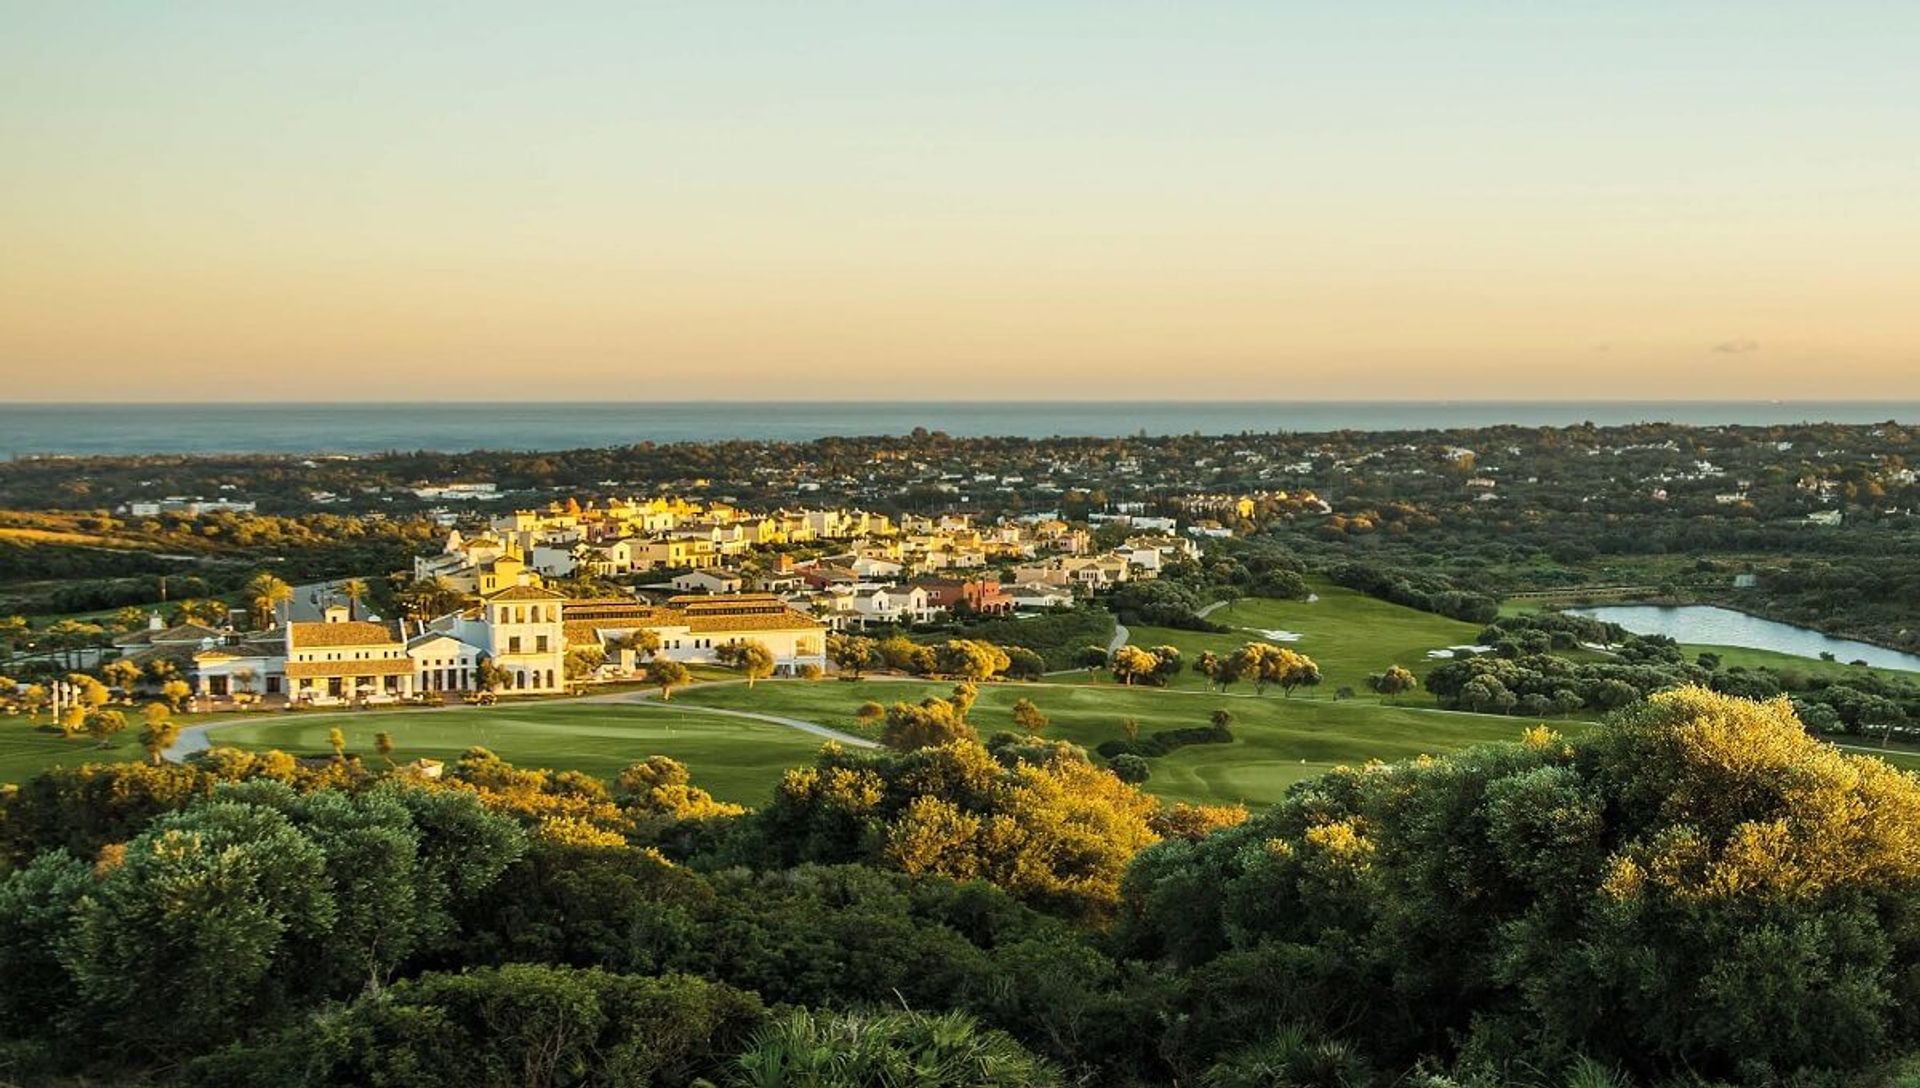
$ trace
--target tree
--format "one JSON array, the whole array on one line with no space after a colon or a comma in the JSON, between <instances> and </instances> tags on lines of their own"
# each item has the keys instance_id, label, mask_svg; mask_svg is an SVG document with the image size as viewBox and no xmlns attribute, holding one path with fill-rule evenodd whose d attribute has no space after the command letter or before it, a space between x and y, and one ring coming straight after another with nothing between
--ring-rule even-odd
<instances>
[{"instance_id":1,"label":"tree","mask_svg":"<svg viewBox=\"0 0 1920 1088\"><path fill-rule=\"evenodd\" d=\"M167 681L160 686L160 693L162 698L175 713L182 709L192 691L191 687L183 680L174 679Z\"/></svg>"},{"instance_id":2,"label":"tree","mask_svg":"<svg viewBox=\"0 0 1920 1088\"><path fill-rule=\"evenodd\" d=\"M724 1088L787 1088L791 1086L873 1086L911 1083L929 1088L1052 1088L1062 1082L1060 1074L1002 1031L985 1029L963 1013L932 1014L917 1012L844 1013L795 1009L761 1030L735 1060Z\"/></svg>"},{"instance_id":3,"label":"tree","mask_svg":"<svg viewBox=\"0 0 1920 1088\"><path fill-rule=\"evenodd\" d=\"M1030 700L1024 697L1015 701L1011 709L1011 717L1014 724L1030 734L1037 734L1043 731L1049 723L1049 718Z\"/></svg>"},{"instance_id":4,"label":"tree","mask_svg":"<svg viewBox=\"0 0 1920 1088\"><path fill-rule=\"evenodd\" d=\"M0 618L0 652L0 662L10 662L21 644L27 641L31 629L27 620L21 615L8 615Z\"/></svg>"},{"instance_id":5,"label":"tree","mask_svg":"<svg viewBox=\"0 0 1920 1088\"><path fill-rule=\"evenodd\" d=\"M1160 802L1121 782L1072 745L1032 744L1028 756L1003 763L984 746L964 738L908 751L823 748L814 766L788 773L755 819L764 863L779 868L805 862L832 864L860 861L915 873L989 881L1031 905L1089 921L1106 918L1117 904L1119 883L1134 855L1159 839L1148 823Z\"/></svg>"},{"instance_id":6,"label":"tree","mask_svg":"<svg viewBox=\"0 0 1920 1088\"><path fill-rule=\"evenodd\" d=\"M1289 697L1296 687L1317 685L1322 679L1318 666L1308 657L1288 648L1266 643L1247 643L1234 651L1218 667L1217 679L1222 687L1240 678L1252 678L1261 693L1270 685L1279 685Z\"/></svg>"},{"instance_id":7,"label":"tree","mask_svg":"<svg viewBox=\"0 0 1920 1088\"><path fill-rule=\"evenodd\" d=\"M60 953L72 979L75 1010L85 1009L89 1026L132 1054L172 1062L222 1048L235 1038L329 999L382 989L401 962L426 952L451 951L456 912L468 913L524 849L524 836L509 818L486 811L471 792L385 784L359 793L331 789L302 794L283 783L259 779L220 786L214 797L162 815L97 871L85 901L75 904ZM223 1083L287 1083L283 1072L256 1071L243 1081L230 1070ZM186 768L168 768L171 777L193 774ZM139 773L154 778L163 772L141 766ZM365 1083L349 1072L343 1083ZM312 1057L311 1042L297 1049Z\"/></svg>"},{"instance_id":8,"label":"tree","mask_svg":"<svg viewBox=\"0 0 1920 1088\"><path fill-rule=\"evenodd\" d=\"M1137 680L1147 680L1154 676L1160 660L1152 653L1139 647L1128 645L1114 650L1108 664L1114 678L1129 686Z\"/></svg>"},{"instance_id":9,"label":"tree","mask_svg":"<svg viewBox=\"0 0 1920 1088\"><path fill-rule=\"evenodd\" d=\"M60 650L64 664L70 670L78 667L79 652L99 644L106 633L102 626L69 618L57 621L43 630L42 635L49 648Z\"/></svg>"},{"instance_id":10,"label":"tree","mask_svg":"<svg viewBox=\"0 0 1920 1088\"><path fill-rule=\"evenodd\" d=\"M935 671L943 675L974 681L988 680L1006 669L1010 662L1008 655L991 643L977 640L950 640L933 649L933 666Z\"/></svg>"},{"instance_id":11,"label":"tree","mask_svg":"<svg viewBox=\"0 0 1920 1088\"><path fill-rule=\"evenodd\" d=\"M85 727L90 736L96 741L99 748L109 748L113 737L126 729L128 723L124 714L118 710L98 709L86 716Z\"/></svg>"},{"instance_id":12,"label":"tree","mask_svg":"<svg viewBox=\"0 0 1920 1088\"><path fill-rule=\"evenodd\" d=\"M1456 700L1457 705L1462 709L1477 713L1506 714L1518 704L1518 697L1497 678L1491 675L1481 675L1470 680L1462 687ZM1631 691L1631 686L1621 685Z\"/></svg>"},{"instance_id":13,"label":"tree","mask_svg":"<svg viewBox=\"0 0 1920 1088\"><path fill-rule=\"evenodd\" d=\"M1601 709L1608 710L1619 709L1639 700L1641 696L1640 691L1627 682L1617 679L1603 681L1594 689L1589 701Z\"/></svg>"},{"instance_id":14,"label":"tree","mask_svg":"<svg viewBox=\"0 0 1920 1088\"><path fill-rule=\"evenodd\" d=\"M476 665L474 674L477 686L485 693L492 693L503 689L512 683L512 674L489 659L481 659Z\"/></svg>"},{"instance_id":15,"label":"tree","mask_svg":"<svg viewBox=\"0 0 1920 1088\"><path fill-rule=\"evenodd\" d=\"M1147 781L1151 776L1151 769L1148 760L1136 754L1126 753L1113 757L1108 764L1109 770L1124 783L1137 784Z\"/></svg>"},{"instance_id":16,"label":"tree","mask_svg":"<svg viewBox=\"0 0 1920 1088\"><path fill-rule=\"evenodd\" d=\"M227 622L229 611L228 607L223 601L204 598L190 598L179 603L174 610L174 622L183 624L195 623L207 626L222 626Z\"/></svg>"},{"instance_id":17,"label":"tree","mask_svg":"<svg viewBox=\"0 0 1920 1088\"><path fill-rule=\"evenodd\" d=\"M960 720L965 721L978 698L978 687L970 681L963 680L953 688L949 700Z\"/></svg>"},{"instance_id":18,"label":"tree","mask_svg":"<svg viewBox=\"0 0 1920 1088\"><path fill-rule=\"evenodd\" d=\"M349 618L358 620L359 615L359 604L369 592L368 584L364 580L357 578L350 578L338 584L337 592L348 601Z\"/></svg>"},{"instance_id":19,"label":"tree","mask_svg":"<svg viewBox=\"0 0 1920 1088\"><path fill-rule=\"evenodd\" d=\"M244 592L252 612L256 627L264 629L273 626L281 606L291 601L293 597L293 588L283 580L268 572L259 572L247 583Z\"/></svg>"},{"instance_id":20,"label":"tree","mask_svg":"<svg viewBox=\"0 0 1920 1088\"><path fill-rule=\"evenodd\" d=\"M122 658L106 663L101 669L102 675L108 683L125 691L130 692L141 677L142 673L141 667L135 662Z\"/></svg>"},{"instance_id":21,"label":"tree","mask_svg":"<svg viewBox=\"0 0 1920 1088\"><path fill-rule=\"evenodd\" d=\"M149 703L143 711L144 724L140 736L140 741L152 764L159 765L164 754L178 739L181 729L179 723L173 719L171 710L163 703Z\"/></svg>"},{"instance_id":22,"label":"tree","mask_svg":"<svg viewBox=\"0 0 1920 1088\"><path fill-rule=\"evenodd\" d=\"M1215 652L1208 650L1199 654L1192 663L1191 667L1194 672L1202 676L1207 680L1210 687L1216 686L1221 669L1221 659Z\"/></svg>"},{"instance_id":23,"label":"tree","mask_svg":"<svg viewBox=\"0 0 1920 1088\"><path fill-rule=\"evenodd\" d=\"M320 849L280 813L248 805L217 802L162 816L130 844L120 863L106 872L78 908L62 948L79 1000L94 1026L118 1045L161 1057L196 1053L233 1038L255 1023L260 1010L274 1007L294 980L286 969L293 944L322 938L332 927L336 906Z\"/></svg>"},{"instance_id":24,"label":"tree","mask_svg":"<svg viewBox=\"0 0 1920 1088\"><path fill-rule=\"evenodd\" d=\"M650 657L660 649L661 641L657 631L647 628L639 628L614 641L615 647L632 651L640 658Z\"/></svg>"},{"instance_id":25,"label":"tree","mask_svg":"<svg viewBox=\"0 0 1920 1088\"><path fill-rule=\"evenodd\" d=\"M903 635L896 634L881 640L876 644L876 651L885 666L896 671L922 673L931 670L931 651L926 647L919 645Z\"/></svg>"},{"instance_id":26,"label":"tree","mask_svg":"<svg viewBox=\"0 0 1920 1088\"><path fill-rule=\"evenodd\" d=\"M757 680L772 675L776 664L775 656L770 648L756 639L737 643L734 656L737 666L746 678L748 689L752 688Z\"/></svg>"},{"instance_id":27,"label":"tree","mask_svg":"<svg viewBox=\"0 0 1920 1088\"><path fill-rule=\"evenodd\" d=\"M1037 652L1020 646L1005 647L1008 663L1004 671L1006 678L1013 680L1039 680L1043 678L1047 670L1045 658Z\"/></svg>"},{"instance_id":28,"label":"tree","mask_svg":"<svg viewBox=\"0 0 1920 1088\"><path fill-rule=\"evenodd\" d=\"M1282 963L1340 962L1338 975L1301 983L1288 1000L1345 1024L1358 1012L1382 1020L1357 1037L1397 1066L1419 1052L1408 1040L1457 1037L1463 1050L1498 1066L1547 1068L1577 1054L1633 1073L1636 1084L1686 1077L1733 1082L1743 1069L1815 1071L1839 1084L1913 1048L1920 1032L1898 999L1911 983L1900 968L1920 945L1910 905L1920 878L1920 781L1872 757L1849 756L1809 735L1783 698L1760 704L1689 686L1657 693L1570 739L1532 730L1521 744L1492 745L1378 770L1345 769L1302 784L1259 816L1177 851L1149 851L1129 872L1121 942L1230 992L1257 985Z\"/></svg>"},{"instance_id":29,"label":"tree","mask_svg":"<svg viewBox=\"0 0 1920 1088\"><path fill-rule=\"evenodd\" d=\"M564 659L564 670L567 681L580 683L592 678L606 662L606 651L597 645L585 645L569 649Z\"/></svg>"},{"instance_id":30,"label":"tree","mask_svg":"<svg viewBox=\"0 0 1920 1088\"><path fill-rule=\"evenodd\" d=\"M1160 645L1152 648L1151 652L1156 660L1150 677L1157 686L1166 686L1178 674L1183 664L1182 653L1178 647L1171 645Z\"/></svg>"},{"instance_id":31,"label":"tree","mask_svg":"<svg viewBox=\"0 0 1920 1088\"><path fill-rule=\"evenodd\" d=\"M952 701L929 696L918 704L896 703L886 711L884 728L880 740L886 747L905 752L947 745L959 741L978 743L978 735Z\"/></svg>"},{"instance_id":32,"label":"tree","mask_svg":"<svg viewBox=\"0 0 1920 1088\"><path fill-rule=\"evenodd\" d=\"M446 1084L484 1088L606 1085L624 1088L711 1083L688 1074L739 1052L767 1016L754 994L686 975L647 976L537 963L512 963L452 972L429 972L365 994L325 1018L308 1018L285 1036L201 1060L221 1084ZM780 1085L825 1083L782 1077Z\"/></svg>"},{"instance_id":33,"label":"tree","mask_svg":"<svg viewBox=\"0 0 1920 1088\"><path fill-rule=\"evenodd\" d=\"M829 658L841 671L857 679L865 669L876 666L880 661L876 641L865 636L832 634L827 637L827 650Z\"/></svg>"},{"instance_id":34,"label":"tree","mask_svg":"<svg viewBox=\"0 0 1920 1088\"><path fill-rule=\"evenodd\" d=\"M648 680L660 689L662 701L670 701L672 690L691 682L691 675L688 669L681 663L665 657L654 657L648 662L647 673Z\"/></svg>"},{"instance_id":35,"label":"tree","mask_svg":"<svg viewBox=\"0 0 1920 1088\"><path fill-rule=\"evenodd\" d=\"M343 731L337 727L329 728L328 737L328 744L333 749L335 762L344 762L347 742Z\"/></svg>"},{"instance_id":36,"label":"tree","mask_svg":"<svg viewBox=\"0 0 1920 1088\"><path fill-rule=\"evenodd\" d=\"M111 701L111 693L103 684L91 677L81 674L74 674L69 677L69 682L79 689L78 700L89 708L97 709L104 706Z\"/></svg>"},{"instance_id":37,"label":"tree","mask_svg":"<svg viewBox=\"0 0 1920 1088\"><path fill-rule=\"evenodd\" d=\"M1318 666L1311 658L1283 647L1277 657L1274 679L1282 688L1284 695L1289 698L1295 688L1317 686L1322 682L1323 676Z\"/></svg>"},{"instance_id":38,"label":"tree","mask_svg":"<svg viewBox=\"0 0 1920 1088\"><path fill-rule=\"evenodd\" d=\"M396 602L409 618L424 621L443 616L458 609L464 599L462 594L443 578L437 576L431 579L416 580L399 589L395 595Z\"/></svg>"},{"instance_id":39,"label":"tree","mask_svg":"<svg viewBox=\"0 0 1920 1088\"><path fill-rule=\"evenodd\" d=\"M392 735L388 732L383 731L376 733L374 740L376 751L390 768L395 765L393 754L395 750L395 744Z\"/></svg>"},{"instance_id":40,"label":"tree","mask_svg":"<svg viewBox=\"0 0 1920 1088\"><path fill-rule=\"evenodd\" d=\"M1395 699L1406 692L1413 690L1417 685L1417 680L1410 671L1396 664L1381 673L1369 674L1365 682L1369 689L1389 700Z\"/></svg>"}]
</instances>

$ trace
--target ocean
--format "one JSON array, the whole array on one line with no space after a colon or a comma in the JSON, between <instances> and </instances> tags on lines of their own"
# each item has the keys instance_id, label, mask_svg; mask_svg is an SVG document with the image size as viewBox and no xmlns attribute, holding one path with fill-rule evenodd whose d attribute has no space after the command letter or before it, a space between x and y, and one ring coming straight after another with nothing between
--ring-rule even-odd
<instances>
[{"instance_id":1,"label":"ocean","mask_svg":"<svg viewBox=\"0 0 1920 1088\"><path fill-rule=\"evenodd\" d=\"M542 450L727 439L790 440L907 433L919 427L960 436L1104 436L1340 430L1418 430L1495 425L1561 426L1587 422L1603 425L1656 421L1696 424L1920 421L1920 403L1902 402L952 402L767 402L327 404L84 404L0 405L0 457L158 453L199 454L221 453L358 454L392 451Z\"/></svg>"}]
</instances>

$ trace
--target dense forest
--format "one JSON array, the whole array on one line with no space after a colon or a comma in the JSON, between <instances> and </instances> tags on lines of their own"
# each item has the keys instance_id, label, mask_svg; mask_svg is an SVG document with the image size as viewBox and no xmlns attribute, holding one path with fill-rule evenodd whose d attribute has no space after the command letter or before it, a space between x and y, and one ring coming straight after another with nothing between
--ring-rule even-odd
<instances>
[{"instance_id":1,"label":"dense forest","mask_svg":"<svg viewBox=\"0 0 1920 1088\"><path fill-rule=\"evenodd\" d=\"M0 796L0 1076L23 1082L227 1085L1378 1085L1881 1084L1907 1081L1920 1045L1920 784L1876 760L1843 755L1809 736L1790 708L1687 688L1661 693L1576 736L1533 727L1518 741L1415 762L1347 769L1304 782L1263 813L1164 804L1124 783L1069 745L1007 735L861 753L828 748L753 811L713 801L670 759L638 761L614 781L513 767L477 748L436 779L347 755L317 762L219 749L191 765L100 765L50 772Z\"/></svg>"}]
</instances>

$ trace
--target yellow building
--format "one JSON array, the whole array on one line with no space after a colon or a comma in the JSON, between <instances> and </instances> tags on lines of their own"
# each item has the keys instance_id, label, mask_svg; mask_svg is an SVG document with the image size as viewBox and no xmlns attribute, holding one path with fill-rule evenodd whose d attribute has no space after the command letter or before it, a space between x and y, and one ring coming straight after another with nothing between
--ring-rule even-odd
<instances>
[{"instance_id":1,"label":"yellow building","mask_svg":"<svg viewBox=\"0 0 1920 1088\"><path fill-rule=\"evenodd\" d=\"M411 696L414 690L414 664L397 630L384 623L349 620L347 608L337 606L326 608L324 621L291 623L286 626L286 684L289 698L296 703L331 704L389 701Z\"/></svg>"}]
</instances>

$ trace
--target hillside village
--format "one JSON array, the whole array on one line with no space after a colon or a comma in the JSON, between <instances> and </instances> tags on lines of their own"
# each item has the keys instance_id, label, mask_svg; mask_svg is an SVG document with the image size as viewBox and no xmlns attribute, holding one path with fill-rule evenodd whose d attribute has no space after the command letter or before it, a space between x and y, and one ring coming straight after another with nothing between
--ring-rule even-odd
<instances>
[{"instance_id":1,"label":"hillside village","mask_svg":"<svg viewBox=\"0 0 1920 1088\"><path fill-rule=\"evenodd\" d=\"M892 518L859 510L801 509L759 513L723 503L654 499L560 504L498 515L483 525L449 531L440 550L414 558L410 601L438 603L389 620L361 614L354 601L327 599L316 618L298 618L284 605L264 629L246 630L241 622L167 624L154 612L146 627L114 640L122 657L150 674L177 671L200 700L324 706L561 693L594 682L637 679L655 657L688 665L728 663L730 650L753 642L768 648L774 675L820 674L828 668L827 636L834 632L925 624L949 615L994 616L1061 609L1124 582L1155 579L1165 565L1202 554L1194 535L1179 535L1173 518L1111 515L1099 527L1116 544L1095 549L1094 533L1056 518L1024 518L982 525L967 515Z\"/></svg>"}]
</instances>

